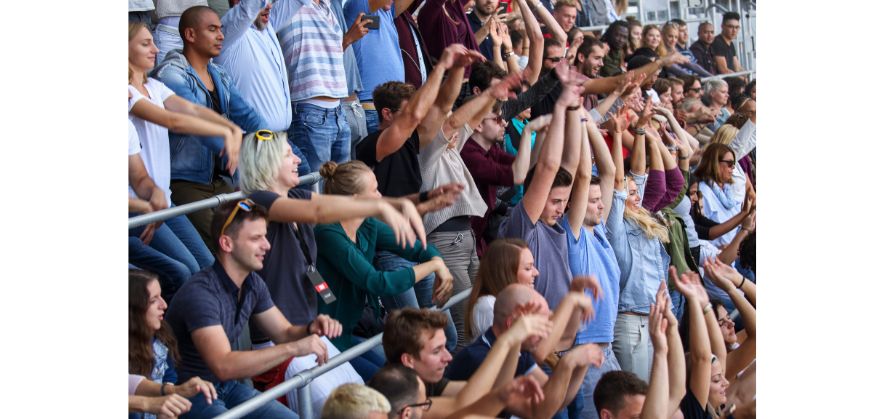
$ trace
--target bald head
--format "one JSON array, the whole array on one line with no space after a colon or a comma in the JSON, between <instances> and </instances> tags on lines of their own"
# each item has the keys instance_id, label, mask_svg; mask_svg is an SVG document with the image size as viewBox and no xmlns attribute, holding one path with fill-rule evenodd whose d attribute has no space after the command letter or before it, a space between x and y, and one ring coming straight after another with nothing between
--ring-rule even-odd
<instances>
[{"instance_id":1,"label":"bald head","mask_svg":"<svg viewBox=\"0 0 885 419\"><path fill-rule=\"evenodd\" d=\"M515 283L509 285L496 295L496 299L493 310L494 314L493 325L499 328L505 329L509 326L507 322L514 312L518 307L532 302L543 303L543 307L547 307L547 304L543 297L532 288L523 284Z\"/></svg>"}]
</instances>

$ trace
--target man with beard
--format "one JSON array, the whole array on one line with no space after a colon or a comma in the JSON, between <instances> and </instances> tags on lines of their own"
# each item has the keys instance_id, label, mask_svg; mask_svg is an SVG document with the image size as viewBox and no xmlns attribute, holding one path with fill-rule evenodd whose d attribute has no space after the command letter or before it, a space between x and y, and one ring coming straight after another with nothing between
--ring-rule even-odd
<instances>
[{"instance_id":1,"label":"man with beard","mask_svg":"<svg viewBox=\"0 0 885 419\"><path fill-rule=\"evenodd\" d=\"M499 6L499 0L476 0L473 11L467 15L468 20L477 42L479 46L479 50L487 60L493 60L493 45L490 35L490 26L495 18L496 11Z\"/></svg>"},{"instance_id":2,"label":"man with beard","mask_svg":"<svg viewBox=\"0 0 885 419\"><path fill-rule=\"evenodd\" d=\"M241 96L237 88L221 67L210 61L221 53L225 37L222 31L222 24L217 14L208 6L195 6L183 11L179 25L179 31L184 44L183 50L171 50L166 56L162 64L151 73L151 77L157 78L182 98L211 109L223 117L218 120L236 132L252 132L267 127L265 119ZM194 136L170 133L172 201L178 205L194 202L220 194L233 192L234 188L222 178L223 168L227 166L226 157L219 157L222 143L222 138L213 138L207 142L195 140ZM211 211L207 209L188 214L188 218L200 234L209 249L214 251L216 247L209 235Z\"/></svg>"}]
</instances>

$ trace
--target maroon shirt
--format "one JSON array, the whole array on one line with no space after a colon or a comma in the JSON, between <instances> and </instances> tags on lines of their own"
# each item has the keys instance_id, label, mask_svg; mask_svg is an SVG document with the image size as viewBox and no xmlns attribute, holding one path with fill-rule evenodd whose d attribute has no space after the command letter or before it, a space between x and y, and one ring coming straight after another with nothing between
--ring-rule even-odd
<instances>
[{"instance_id":1,"label":"maroon shirt","mask_svg":"<svg viewBox=\"0 0 885 419\"><path fill-rule=\"evenodd\" d=\"M421 53L427 74L429 75L433 67L431 63L430 56L417 24L411 14L418 2L414 2L410 8L399 15L394 21L398 35L400 48L402 53L406 83L412 84L416 89L421 87L423 83L420 70L419 55L417 50L414 36L417 35L421 49Z\"/></svg>"},{"instance_id":2,"label":"maroon shirt","mask_svg":"<svg viewBox=\"0 0 885 419\"><path fill-rule=\"evenodd\" d=\"M483 238L487 226L490 213L495 209L496 195L496 189L501 186L513 186L513 176L512 167L515 157L510 155L498 144L493 145L487 152L473 139L467 139L461 151L461 157L472 176L481 196L487 205L487 210L483 217L471 217L472 228L477 238L477 253L482 254L487 246Z\"/></svg>"},{"instance_id":3,"label":"maroon shirt","mask_svg":"<svg viewBox=\"0 0 885 419\"><path fill-rule=\"evenodd\" d=\"M434 61L439 59L444 49L452 44L459 43L472 50L478 50L478 46L463 7L469 0L425 0L423 7L418 15L417 20L421 35ZM465 77L469 77L469 67L465 72Z\"/></svg>"}]
</instances>

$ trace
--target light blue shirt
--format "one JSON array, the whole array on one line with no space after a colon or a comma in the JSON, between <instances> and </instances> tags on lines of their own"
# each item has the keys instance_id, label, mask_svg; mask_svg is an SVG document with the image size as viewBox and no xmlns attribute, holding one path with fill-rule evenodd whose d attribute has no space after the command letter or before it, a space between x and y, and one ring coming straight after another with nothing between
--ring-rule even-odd
<instances>
[{"instance_id":1,"label":"light blue shirt","mask_svg":"<svg viewBox=\"0 0 885 419\"><path fill-rule=\"evenodd\" d=\"M364 89L358 94L360 101L371 101L373 91L377 86L389 81L405 82L404 64L400 50L398 34L394 22L394 6L389 10L379 9L370 14L368 0L348 0L344 5L344 15L347 21L353 23L361 12L362 14L379 16L379 29L370 29L363 38L351 45L355 55Z\"/></svg>"},{"instance_id":2,"label":"light blue shirt","mask_svg":"<svg viewBox=\"0 0 885 419\"><path fill-rule=\"evenodd\" d=\"M221 54L213 61L225 69L242 96L264 119L268 125L266 128L275 131L286 131L291 124L292 116L288 79L282 51L270 21L264 30L259 30L252 24L265 4L265 0L243 0L231 9L221 18L223 32L225 37Z\"/></svg>"},{"instance_id":3,"label":"light blue shirt","mask_svg":"<svg viewBox=\"0 0 885 419\"><path fill-rule=\"evenodd\" d=\"M612 245L620 270L620 292L618 306L618 312L634 312L647 315L662 280L666 279L670 258L660 240L648 238L640 227L633 222L624 218L627 195L626 190L615 191L611 209L606 222L606 235ZM639 189L644 193L644 183Z\"/></svg>"},{"instance_id":4,"label":"light blue shirt","mask_svg":"<svg viewBox=\"0 0 885 419\"><path fill-rule=\"evenodd\" d=\"M742 200L736 200L732 192L733 184L725 184L724 190L716 185L712 185L707 181L703 181L698 183L698 191L703 195L703 201L704 215L710 219L719 223L726 221L741 211ZM738 230L736 226L735 228L716 239L711 241L714 246L721 248L726 246L733 240Z\"/></svg>"},{"instance_id":5,"label":"light blue shirt","mask_svg":"<svg viewBox=\"0 0 885 419\"><path fill-rule=\"evenodd\" d=\"M562 217L561 222L568 235L568 242L569 266L573 276L595 275L602 289L603 298L594 302L595 319L590 323L582 325L577 334L576 344L593 343L611 343L614 339L614 326L618 311L620 271L613 248L606 237L606 230L604 224L595 225L592 230L582 225L578 239L574 237L567 217ZM587 295L593 297L586 290Z\"/></svg>"}]
</instances>

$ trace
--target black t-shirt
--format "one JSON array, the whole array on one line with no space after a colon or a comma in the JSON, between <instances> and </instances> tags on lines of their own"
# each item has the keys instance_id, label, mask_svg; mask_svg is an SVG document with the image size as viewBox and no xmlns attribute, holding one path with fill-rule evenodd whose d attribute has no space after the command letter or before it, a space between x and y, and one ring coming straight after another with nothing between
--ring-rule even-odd
<instances>
[{"instance_id":1,"label":"black t-shirt","mask_svg":"<svg viewBox=\"0 0 885 419\"><path fill-rule=\"evenodd\" d=\"M291 324L306 325L317 316L317 294L307 276L308 263L301 245L302 236L314 265L317 259L317 251L313 228L311 224L297 224L298 232L292 223L268 222L266 238L272 246L265 256L263 269L257 272L264 280L275 304ZM269 210L270 206L281 196L271 191L258 191L249 195L250 199ZM287 197L294 199L310 200L312 193L301 189L291 189ZM260 341L266 338L257 327L250 327L253 341Z\"/></svg>"},{"instance_id":2,"label":"black t-shirt","mask_svg":"<svg viewBox=\"0 0 885 419\"><path fill-rule=\"evenodd\" d=\"M378 190L382 195L390 197L400 197L420 192L422 179L418 157L420 144L417 132L413 132L400 149L384 158L380 162L376 160L376 144L382 132L379 131L369 135L356 146L356 159L361 160L374 170L378 183Z\"/></svg>"},{"instance_id":3,"label":"black t-shirt","mask_svg":"<svg viewBox=\"0 0 885 419\"><path fill-rule=\"evenodd\" d=\"M689 390L681 401L680 404L680 410L682 411L684 419L712 419L710 415L706 411L704 406L701 406L699 402L693 394L691 390Z\"/></svg>"},{"instance_id":4,"label":"black t-shirt","mask_svg":"<svg viewBox=\"0 0 885 419\"><path fill-rule=\"evenodd\" d=\"M549 93L542 99L534 104L531 109L532 118L536 118L543 115L552 114L554 110L557 101L562 91L562 83L557 83Z\"/></svg>"},{"instance_id":5,"label":"black t-shirt","mask_svg":"<svg viewBox=\"0 0 885 419\"><path fill-rule=\"evenodd\" d=\"M731 45L727 44L721 34L715 37L711 45L712 55L715 57L725 57L728 68L733 71L736 71L733 57L736 57L736 48L733 41Z\"/></svg>"},{"instance_id":6,"label":"black t-shirt","mask_svg":"<svg viewBox=\"0 0 885 419\"><path fill-rule=\"evenodd\" d=\"M441 397L443 392L445 388L449 382L449 378L444 377L438 382L433 384L425 383L426 397Z\"/></svg>"}]
</instances>

